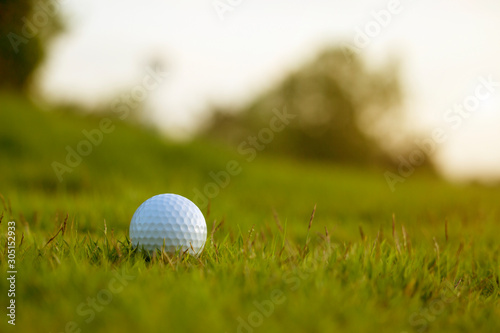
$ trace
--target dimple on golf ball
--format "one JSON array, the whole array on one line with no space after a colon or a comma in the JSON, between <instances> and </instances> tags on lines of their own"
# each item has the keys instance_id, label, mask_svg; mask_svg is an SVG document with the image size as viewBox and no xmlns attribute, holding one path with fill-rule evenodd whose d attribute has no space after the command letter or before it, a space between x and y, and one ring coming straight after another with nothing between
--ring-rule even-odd
<instances>
[{"instance_id":1,"label":"dimple on golf ball","mask_svg":"<svg viewBox=\"0 0 500 333\"><path fill-rule=\"evenodd\" d=\"M150 251L164 248L168 252L172 253L178 251L183 252L187 250L192 254L199 254L203 249L206 241L207 233L207 226L203 215L199 208L192 202L188 199L182 196L174 194L161 194L152 197L141 204L134 214L131 221L130 226L129 233L132 244L143 248Z\"/></svg>"}]
</instances>

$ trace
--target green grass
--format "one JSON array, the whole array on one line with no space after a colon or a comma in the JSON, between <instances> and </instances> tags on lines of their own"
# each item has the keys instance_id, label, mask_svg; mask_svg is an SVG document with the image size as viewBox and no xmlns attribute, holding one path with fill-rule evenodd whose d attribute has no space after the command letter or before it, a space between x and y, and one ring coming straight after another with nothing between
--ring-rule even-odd
<instances>
[{"instance_id":1,"label":"green grass","mask_svg":"<svg viewBox=\"0 0 500 333\"><path fill-rule=\"evenodd\" d=\"M272 157L264 152L249 164L231 148L200 140L186 144L171 144L146 128L140 128L113 120L116 128L60 183L51 167L53 161L64 162L66 145L74 147L84 138L81 130L97 128L100 120L96 117L80 117L64 112L41 112L19 97L2 94L0 118L0 191L5 199L0 240L1 271L7 276L7 221L14 220L17 224L16 328L8 327L5 313L0 324L1 331L44 332L172 331L177 332L332 332L439 332L500 331L500 271L498 234L500 219L500 192L498 187L457 186L417 173L391 193L384 179L383 170L354 168ZM141 202L158 193L177 193L193 199L195 187L201 191L210 179L209 173L224 170L229 160L237 160L243 169L203 209L207 219L209 235L205 249L199 258L181 254L171 255L159 253L149 258L131 246L128 239L128 226L132 215ZM0 285L4 310L7 300L7 279L1 278ZM311 214L316 204L316 210L311 224Z\"/></svg>"}]
</instances>

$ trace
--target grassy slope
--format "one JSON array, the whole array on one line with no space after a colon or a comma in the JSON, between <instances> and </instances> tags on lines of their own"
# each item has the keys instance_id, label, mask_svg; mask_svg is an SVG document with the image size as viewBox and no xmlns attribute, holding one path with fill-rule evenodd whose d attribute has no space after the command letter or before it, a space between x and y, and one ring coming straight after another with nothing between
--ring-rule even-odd
<instances>
[{"instance_id":1,"label":"grassy slope","mask_svg":"<svg viewBox=\"0 0 500 333\"><path fill-rule=\"evenodd\" d=\"M381 172L274 159L262 152L251 164L230 149L203 142L175 145L162 141L154 133L114 121L116 129L60 183L51 168L52 161L64 162L66 145L74 148L84 137L81 130L98 128L99 118L40 112L22 99L0 94L0 154L0 190L7 202L1 229L5 236L7 219L18 221L18 240L24 233L24 241L18 252L18 330L63 332L67 322L74 321L82 331L159 331L160 326L176 331L237 331L240 317L246 320L256 309L255 303L269 300L273 291L282 292L281 301L254 331L330 331L337 329L356 331L419 331L425 327L432 332L481 330L500 331L499 282L499 248L497 238L500 193L497 188L457 187L416 174L393 193L388 189ZM147 263L127 245L128 224L133 213L142 201L157 193L174 192L193 199L193 188L201 189L210 181L209 172L224 170L226 163L233 159L240 161L243 170L211 202L208 223L226 221L213 237L218 250L209 243L200 258L156 258ZM125 268L133 278L120 289L113 285L115 275ZM108 301L106 295L113 295L108 304L91 309L86 303L89 297ZM46 246L47 241L56 233L67 213L69 215L65 235L60 234ZM391 234L391 214L396 214L399 250ZM273 217L273 208L287 231L280 233ZM307 232L310 215L315 203L317 208L311 231ZM2 245L2 271L6 271L6 253ZM444 220L449 223L449 241L445 239ZM7 289L6 280L0 279L2 294ZM408 232L405 248L401 226ZM456 287L457 299L449 289L449 283ZM362 241L359 231L360 225L367 237ZM325 238L325 226L330 236Z\"/></svg>"}]
</instances>

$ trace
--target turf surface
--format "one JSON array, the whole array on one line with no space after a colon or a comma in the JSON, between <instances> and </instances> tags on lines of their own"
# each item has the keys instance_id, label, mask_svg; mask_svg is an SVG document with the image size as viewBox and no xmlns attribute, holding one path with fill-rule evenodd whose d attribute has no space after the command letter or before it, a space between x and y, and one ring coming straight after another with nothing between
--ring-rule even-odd
<instances>
[{"instance_id":1,"label":"turf surface","mask_svg":"<svg viewBox=\"0 0 500 333\"><path fill-rule=\"evenodd\" d=\"M66 165L67 146L75 150L88 132L100 127L101 118L78 116L72 113L40 111L21 97L1 93L0 132L0 178L1 208L0 264L3 277L0 281L4 312L0 331L39 332L201 332L381 332L500 332L500 273L498 232L500 223L500 191L498 187L463 186L451 185L418 172L391 192L384 179L383 170L354 168L272 157L263 151L250 163L232 148L200 140L185 144L169 143L151 130L123 123L110 116L113 131L103 134L102 141L70 171L63 173L61 182L53 169L54 161ZM149 256L132 247L128 238L128 225L135 210L144 200L158 193L178 193L198 202L206 216L209 233L205 249L199 258L187 255L158 253ZM8 221L16 221L16 327L8 326L6 314L8 282ZM221 175L230 161L236 161L240 171L216 187L213 174Z\"/></svg>"}]
</instances>

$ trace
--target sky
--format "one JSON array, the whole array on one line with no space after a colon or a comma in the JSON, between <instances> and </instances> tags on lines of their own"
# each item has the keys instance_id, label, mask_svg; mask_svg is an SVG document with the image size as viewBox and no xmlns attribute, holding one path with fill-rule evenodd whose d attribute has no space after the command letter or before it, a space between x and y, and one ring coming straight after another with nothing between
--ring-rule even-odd
<instances>
[{"instance_id":1,"label":"sky","mask_svg":"<svg viewBox=\"0 0 500 333\"><path fill-rule=\"evenodd\" d=\"M52 42L48 56L38 74L37 83L48 102L74 102L91 108L107 103L121 93L129 92L147 76L153 64L161 64L166 76L147 95L146 109L158 125L173 136L186 137L193 133L193 124L203 120L210 105L242 105L275 84L288 73L315 56L323 48L345 41L353 45L372 66L396 57L401 63L406 99L404 107L415 131L429 133L438 128L445 130L447 139L438 144L434 158L444 175L452 180L500 178L500 150L496 143L500 141L500 86L496 87L467 117L451 122L446 117L447 112L474 94L482 79L500 83L500 1L494 0L386 0L358 1L336 0L252 0L135 1L131 0L64 0L59 8L66 21L67 31Z\"/></svg>"}]
</instances>

